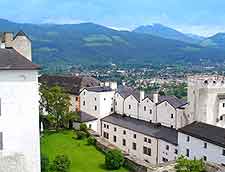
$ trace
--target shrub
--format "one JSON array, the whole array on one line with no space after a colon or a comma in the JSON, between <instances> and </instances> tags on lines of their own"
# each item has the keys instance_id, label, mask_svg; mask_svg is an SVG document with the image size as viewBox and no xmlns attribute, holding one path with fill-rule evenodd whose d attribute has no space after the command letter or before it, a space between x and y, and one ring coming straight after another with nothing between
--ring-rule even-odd
<instances>
[{"instance_id":1,"label":"shrub","mask_svg":"<svg viewBox=\"0 0 225 172\"><path fill-rule=\"evenodd\" d=\"M86 133L87 133L88 129L87 130L87 125L83 123L81 124L80 125L80 131L82 131Z\"/></svg>"},{"instance_id":2,"label":"shrub","mask_svg":"<svg viewBox=\"0 0 225 172\"><path fill-rule=\"evenodd\" d=\"M95 145L96 143L96 139L93 137L92 136L88 137L88 141L87 139L89 145Z\"/></svg>"},{"instance_id":3,"label":"shrub","mask_svg":"<svg viewBox=\"0 0 225 172\"><path fill-rule=\"evenodd\" d=\"M189 160L187 159L183 156L182 156L177 159L177 163L175 167L176 171L177 172L184 172L188 171L193 172L191 171L196 172L206 172L206 170L204 162L202 160L198 160L194 159L195 160Z\"/></svg>"},{"instance_id":4,"label":"shrub","mask_svg":"<svg viewBox=\"0 0 225 172\"><path fill-rule=\"evenodd\" d=\"M77 139L81 140L85 138L87 135L84 131L77 131L76 134L77 135Z\"/></svg>"},{"instance_id":5,"label":"shrub","mask_svg":"<svg viewBox=\"0 0 225 172\"><path fill-rule=\"evenodd\" d=\"M45 155L41 155L41 172L48 172L49 170L49 164L50 166L49 162L49 158Z\"/></svg>"},{"instance_id":6,"label":"shrub","mask_svg":"<svg viewBox=\"0 0 225 172\"><path fill-rule=\"evenodd\" d=\"M65 155L59 155L57 156L56 156L52 164L51 169L52 171L57 172L68 172L70 168L71 162L67 156Z\"/></svg>"},{"instance_id":7,"label":"shrub","mask_svg":"<svg viewBox=\"0 0 225 172\"><path fill-rule=\"evenodd\" d=\"M124 161L124 157L121 151L116 149L112 150L111 150L106 153L105 158L105 164L107 169L112 170L116 170L118 169L123 165Z\"/></svg>"}]
</instances>

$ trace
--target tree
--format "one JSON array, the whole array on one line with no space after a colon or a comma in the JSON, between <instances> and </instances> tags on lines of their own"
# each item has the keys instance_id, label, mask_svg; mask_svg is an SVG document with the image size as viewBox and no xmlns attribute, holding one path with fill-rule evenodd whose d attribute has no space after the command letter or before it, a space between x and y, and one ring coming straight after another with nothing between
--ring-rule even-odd
<instances>
[{"instance_id":1,"label":"tree","mask_svg":"<svg viewBox=\"0 0 225 172\"><path fill-rule=\"evenodd\" d=\"M78 140L82 140L82 139L86 138L87 134L86 132L82 131L78 131L76 132L77 138Z\"/></svg>"},{"instance_id":2,"label":"tree","mask_svg":"<svg viewBox=\"0 0 225 172\"><path fill-rule=\"evenodd\" d=\"M61 87L57 86L56 86L49 88L43 85L41 85L40 90L41 101L40 102L40 113L43 117L44 115L44 111L46 111L48 113L47 118L46 118L57 131L61 127L68 127L68 124L70 120L74 120L76 118L75 113L70 112L69 108L71 104L70 103L70 98L69 94L65 93L63 89Z\"/></svg>"},{"instance_id":3,"label":"tree","mask_svg":"<svg viewBox=\"0 0 225 172\"><path fill-rule=\"evenodd\" d=\"M121 151L116 149L112 150L111 150L106 153L105 158L105 164L107 168L107 169L112 170L116 170L118 169L123 165L124 161L124 157Z\"/></svg>"},{"instance_id":4,"label":"tree","mask_svg":"<svg viewBox=\"0 0 225 172\"><path fill-rule=\"evenodd\" d=\"M54 160L51 167L51 170L55 172L68 172L70 168L71 162L69 159L66 155L58 155Z\"/></svg>"},{"instance_id":5,"label":"tree","mask_svg":"<svg viewBox=\"0 0 225 172\"><path fill-rule=\"evenodd\" d=\"M87 140L89 146L90 145L96 145L96 140L93 136L89 136Z\"/></svg>"},{"instance_id":6,"label":"tree","mask_svg":"<svg viewBox=\"0 0 225 172\"><path fill-rule=\"evenodd\" d=\"M41 155L41 172L48 172L49 170L49 158L47 156L43 155Z\"/></svg>"},{"instance_id":7,"label":"tree","mask_svg":"<svg viewBox=\"0 0 225 172\"><path fill-rule=\"evenodd\" d=\"M87 125L85 123L81 123L80 126L80 131L82 131L86 133L88 132Z\"/></svg>"},{"instance_id":8,"label":"tree","mask_svg":"<svg viewBox=\"0 0 225 172\"><path fill-rule=\"evenodd\" d=\"M202 160L198 160L194 159L195 160L189 160L187 159L183 156L182 156L177 159L177 163L175 167L176 171L177 172L206 172L206 170L204 162Z\"/></svg>"}]
</instances>

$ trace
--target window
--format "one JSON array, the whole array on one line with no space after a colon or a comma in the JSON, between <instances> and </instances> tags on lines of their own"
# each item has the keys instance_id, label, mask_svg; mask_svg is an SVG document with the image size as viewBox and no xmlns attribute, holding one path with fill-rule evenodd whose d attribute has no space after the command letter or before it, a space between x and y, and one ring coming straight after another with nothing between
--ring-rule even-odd
<instances>
[{"instance_id":1,"label":"window","mask_svg":"<svg viewBox=\"0 0 225 172\"><path fill-rule=\"evenodd\" d=\"M104 98L104 102L106 99L107 98Z\"/></svg>"},{"instance_id":2,"label":"window","mask_svg":"<svg viewBox=\"0 0 225 172\"><path fill-rule=\"evenodd\" d=\"M82 94L85 95L87 93L85 92Z\"/></svg>"},{"instance_id":3,"label":"window","mask_svg":"<svg viewBox=\"0 0 225 172\"><path fill-rule=\"evenodd\" d=\"M147 138L145 136L144 138L144 142L147 142Z\"/></svg>"},{"instance_id":4,"label":"window","mask_svg":"<svg viewBox=\"0 0 225 172\"><path fill-rule=\"evenodd\" d=\"M116 142L117 140L116 136L113 136L113 141Z\"/></svg>"},{"instance_id":5,"label":"window","mask_svg":"<svg viewBox=\"0 0 225 172\"><path fill-rule=\"evenodd\" d=\"M111 108L111 112L115 111L113 110L115 109Z\"/></svg>"},{"instance_id":6,"label":"window","mask_svg":"<svg viewBox=\"0 0 225 172\"><path fill-rule=\"evenodd\" d=\"M115 133L117 130L117 128L115 126L114 129Z\"/></svg>"},{"instance_id":7,"label":"window","mask_svg":"<svg viewBox=\"0 0 225 172\"><path fill-rule=\"evenodd\" d=\"M176 154L178 154L178 150L176 148L174 152Z\"/></svg>"},{"instance_id":8,"label":"window","mask_svg":"<svg viewBox=\"0 0 225 172\"><path fill-rule=\"evenodd\" d=\"M171 115L171 119L175 118L174 117L172 113Z\"/></svg>"},{"instance_id":9,"label":"window","mask_svg":"<svg viewBox=\"0 0 225 172\"><path fill-rule=\"evenodd\" d=\"M169 145L166 145L166 150L169 150Z\"/></svg>"},{"instance_id":10,"label":"window","mask_svg":"<svg viewBox=\"0 0 225 172\"><path fill-rule=\"evenodd\" d=\"M103 136L104 138L109 139L109 133L105 132L104 131Z\"/></svg>"},{"instance_id":11,"label":"window","mask_svg":"<svg viewBox=\"0 0 225 172\"><path fill-rule=\"evenodd\" d=\"M129 109L131 109L131 105L129 105Z\"/></svg>"},{"instance_id":12,"label":"window","mask_svg":"<svg viewBox=\"0 0 225 172\"><path fill-rule=\"evenodd\" d=\"M107 129L109 129L109 125L107 125Z\"/></svg>"},{"instance_id":13,"label":"window","mask_svg":"<svg viewBox=\"0 0 225 172\"><path fill-rule=\"evenodd\" d=\"M136 143L133 142L132 146L133 150L136 150Z\"/></svg>"},{"instance_id":14,"label":"window","mask_svg":"<svg viewBox=\"0 0 225 172\"><path fill-rule=\"evenodd\" d=\"M92 126L93 125L89 124L89 129L93 128L92 127Z\"/></svg>"},{"instance_id":15,"label":"window","mask_svg":"<svg viewBox=\"0 0 225 172\"><path fill-rule=\"evenodd\" d=\"M187 137L187 142L191 141L190 140L190 137L188 135Z\"/></svg>"},{"instance_id":16,"label":"window","mask_svg":"<svg viewBox=\"0 0 225 172\"><path fill-rule=\"evenodd\" d=\"M143 149L143 153L146 155L151 156L151 149L144 146Z\"/></svg>"},{"instance_id":17,"label":"window","mask_svg":"<svg viewBox=\"0 0 225 172\"><path fill-rule=\"evenodd\" d=\"M148 143L151 143L151 139L148 139Z\"/></svg>"},{"instance_id":18,"label":"window","mask_svg":"<svg viewBox=\"0 0 225 172\"><path fill-rule=\"evenodd\" d=\"M85 106L85 101L83 101L83 106Z\"/></svg>"},{"instance_id":19,"label":"window","mask_svg":"<svg viewBox=\"0 0 225 172\"><path fill-rule=\"evenodd\" d=\"M223 103L223 107L225 108L225 103Z\"/></svg>"},{"instance_id":20,"label":"window","mask_svg":"<svg viewBox=\"0 0 225 172\"><path fill-rule=\"evenodd\" d=\"M146 106L144 106L144 111L146 111Z\"/></svg>"},{"instance_id":21,"label":"window","mask_svg":"<svg viewBox=\"0 0 225 172\"><path fill-rule=\"evenodd\" d=\"M171 128L173 128L173 125L171 125Z\"/></svg>"},{"instance_id":22,"label":"window","mask_svg":"<svg viewBox=\"0 0 225 172\"><path fill-rule=\"evenodd\" d=\"M123 134L126 135L126 130L123 130Z\"/></svg>"},{"instance_id":23,"label":"window","mask_svg":"<svg viewBox=\"0 0 225 172\"><path fill-rule=\"evenodd\" d=\"M162 160L164 162L168 162L168 159L167 159L163 157Z\"/></svg>"},{"instance_id":24,"label":"window","mask_svg":"<svg viewBox=\"0 0 225 172\"><path fill-rule=\"evenodd\" d=\"M222 155L225 156L225 149L222 150Z\"/></svg>"},{"instance_id":25,"label":"window","mask_svg":"<svg viewBox=\"0 0 225 172\"><path fill-rule=\"evenodd\" d=\"M206 161L207 161L207 157L205 156L203 156L203 160Z\"/></svg>"},{"instance_id":26,"label":"window","mask_svg":"<svg viewBox=\"0 0 225 172\"><path fill-rule=\"evenodd\" d=\"M207 143L204 143L204 148L207 148Z\"/></svg>"},{"instance_id":27,"label":"window","mask_svg":"<svg viewBox=\"0 0 225 172\"><path fill-rule=\"evenodd\" d=\"M127 140L123 139L123 146L126 146L126 141Z\"/></svg>"},{"instance_id":28,"label":"window","mask_svg":"<svg viewBox=\"0 0 225 172\"><path fill-rule=\"evenodd\" d=\"M152 114L152 109L150 109L150 114Z\"/></svg>"},{"instance_id":29,"label":"window","mask_svg":"<svg viewBox=\"0 0 225 172\"><path fill-rule=\"evenodd\" d=\"M97 106L94 107L95 111L97 111Z\"/></svg>"},{"instance_id":30,"label":"window","mask_svg":"<svg viewBox=\"0 0 225 172\"><path fill-rule=\"evenodd\" d=\"M106 128L106 124L104 124L104 128Z\"/></svg>"},{"instance_id":31,"label":"window","mask_svg":"<svg viewBox=\"0 0 225 172\"><path fill-rule=\"evenodd\" d=\"M167 102L165 102L165 106L167 106Z\"/></svg>"},{"instance_id":32,"label":"window","mask_svg":"<svg viewBox=\"0 0 225 172\"><path fill-rule=\"evenodd\" d=\"M96 101L97 100L95 96L94 100Z\"/></svg>"},{"instance_id":33,"label":"window","mask_svg":"<svg viewBox=\"0 0 225 172\"><path fill-rule=\"evenodd\" d=\"M75 100L78 101L79 99L80 98L76 97Z\"/></svg>"},{"instance_id":34,"label":"window","mask_svg":"<svg viewBox=\"0 0 225 172\"><path fill-rule=\"evenodd\" d=\"M186 149L186 155L188 158L190 153L189 149Z\"/></svg>"},{"instance_id":35,"label":"window","mask_svg":"<svg viewBox=\"0 0 225 172\"><path fill-rule=\"evenodd\" d=\"M136 138L136 134L133 134L133 138L137 139Z\"/></svg>"},{"instance_id":36,"label":"window","mask_svg":"<svg viewBox=\"0 0 225 172\"><path fill-rule=\"evenodd\" d=\"M223 116L220 116L220 120L222 121L223 120Z\"/></svg>"}]
</instances>

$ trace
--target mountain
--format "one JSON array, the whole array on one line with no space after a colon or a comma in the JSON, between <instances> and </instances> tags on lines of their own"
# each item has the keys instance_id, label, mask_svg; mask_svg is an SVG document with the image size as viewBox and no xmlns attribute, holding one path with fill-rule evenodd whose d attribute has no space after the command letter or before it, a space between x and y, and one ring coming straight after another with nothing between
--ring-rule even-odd
<instances>
[{"instance_id":1,"label":"mountain","mask_svg":"<svg viewBox=\"0 0 225 172\"><path fill-rule=\"evenodd\" d=\"M225 49L225 33L219 33L215 35L208 38L204 39L201 43L202 46L209 47L220 48Z\"/></svg>"},{"instance_id":2,"label":"mountain","mask_svg":"<svg viewBox=\"0 0 225 172\"><path fill-rule=\"evenodd\" d=\"M135 29L134 32L140 33L144 33L152 35L157 36L168 39L172 39L181 41L189 43L199 43L199 38L195 37L195 36L182 33L176 30L166 26L159 24L155 24L151 25L141 26Z\"/></svg>"},{"instance_id":3,"label":"mountain","mask_svg":"<svg viewBox=\"0 0 225 172\"><path fill-rule=\"evenodd\" d=\"M121 64L141 64L152 63L156 64L193 63L198 63L203 59L214 62L219 61L224 61L225 55L225 50L216 48L204 47L194 44L187 43L175 40L166 39L152 35L126 31L118 31L99 25L92 23L58 25L54 24L43 24L39 25L33 24L25 24L15 23L5 20L0 20L0 32L7 31L11 31L15 32L22 30L28 34L33 42L33 58L35 62L44 66L47 66L59 64L108 64L112 63Z\"/></svg>"}]
</instances>

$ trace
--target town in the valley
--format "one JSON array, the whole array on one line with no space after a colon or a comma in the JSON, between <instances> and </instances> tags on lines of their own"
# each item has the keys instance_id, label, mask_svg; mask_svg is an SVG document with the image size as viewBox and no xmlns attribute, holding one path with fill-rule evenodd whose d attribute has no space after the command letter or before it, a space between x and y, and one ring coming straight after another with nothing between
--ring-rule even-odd
<instances>
[{"instance_id":1,"label":"town in the valley","mask_svg":"<svg viewBox=\"0 0 225 172\"><path fill-rule=\"evenodd\" d=\"M184 98L165 94L158 88L153 91L147 91L141 87L133 87L124 82L100 80L90 75L78 74L50 74L45 74L39 73L40 67L32 62L31 40L26 33L21 31L16 34L9 32L2 33L0 41L1 45L0 52L0 150L1 154L0 169L1 172L15 171L16 172L40 172L41 165L40 141L45 135L46 127L43 121L39 121L39 107L40 97L39 88L44 85L49 89L56 86L62 88L69 97L69 110L79 115L79 119L71 121L69 127L71 131L78 130L81 125L86 125L89 134L100 144L106 149L112 148L120 150L124 156L126 160L149 171L154 168L174 164L179 157L183 156L188 160L200 160L205 163L215 167L221 171L225 171L225 76L217 74L196 74L188 75L184 77L187 89L187 94ZM48 108L44 116L48 116ZM66 143L64 147L65 153L67 148ZM86 157L87 161L93 157ZM157 81L152 80L153 83Z\"/></svg>"}]
</instances>

